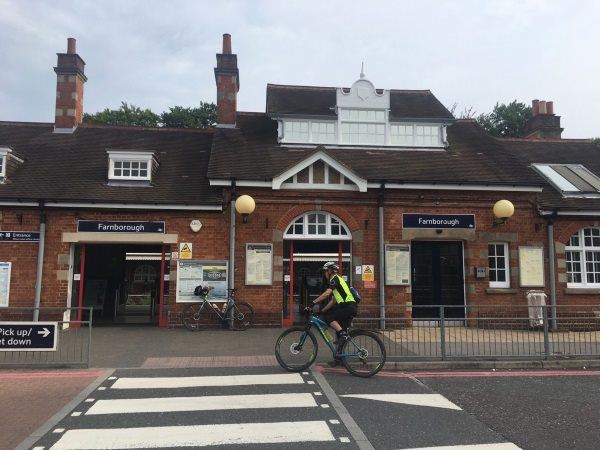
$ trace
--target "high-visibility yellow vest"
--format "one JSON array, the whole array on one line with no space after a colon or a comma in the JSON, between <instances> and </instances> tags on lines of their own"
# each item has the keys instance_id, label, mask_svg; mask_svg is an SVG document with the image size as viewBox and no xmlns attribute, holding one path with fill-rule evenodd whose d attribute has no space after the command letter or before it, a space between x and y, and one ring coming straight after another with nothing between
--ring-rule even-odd
<instances>
[{"instance_id":1,"label":"high-visibility yellow vest","mask_svg":"<svg viewBox=\"0 0 600 450\"><path fill-rule=\"evenodd\" d=\"M352 294L346 282L343 278L336 274L333 278L337 277L342 288L346 296L344 296L336 289L333 290L333 295L337 303L339 304L355 302L354 296Z\"/></svg>"}]
</instances>

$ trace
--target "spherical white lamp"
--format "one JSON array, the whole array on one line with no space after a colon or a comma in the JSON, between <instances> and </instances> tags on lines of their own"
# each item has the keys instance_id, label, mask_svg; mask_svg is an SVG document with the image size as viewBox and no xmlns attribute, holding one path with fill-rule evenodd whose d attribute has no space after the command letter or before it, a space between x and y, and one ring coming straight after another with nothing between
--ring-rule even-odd
<instances>
[{"instance_id":1,"label":"spherical white lamp","mask_svg":"<svg viewBox=\"0 0 600 450\"><path fill-rule=\"evenodd\" d=\"M494 204L493 211L494 216L501 222L499 223L505 223L509 218L513 216L514 212L514 207L513 203L508 200L503 199L498 201Z\"/></svg>"},{"instance_id":2,"label":"spherical white lamp","mask_svg":"<svg viewBox=\"0 0 600 450\"><path fill-rule=\"evenodd\" d=\"M243 218L243 222L246 223L248 215L252 213L255 209L255 201L251 196L247 195L240 195L236 200L235 204L235 208L238 213L242 214Z\"/></svg>"}]
</instances>

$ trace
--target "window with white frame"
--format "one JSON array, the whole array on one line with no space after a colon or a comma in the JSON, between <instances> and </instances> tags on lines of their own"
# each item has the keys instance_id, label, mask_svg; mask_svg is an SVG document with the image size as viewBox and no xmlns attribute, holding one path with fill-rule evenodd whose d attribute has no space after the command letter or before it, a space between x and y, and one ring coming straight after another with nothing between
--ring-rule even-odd
<instances>
[{"instance_id":1,"label":"window with white frame","mask_svg":"<svg viewBox=\"0 0 600 450\"><path fill-rule=\"evenodd\" d=\"M314 212L310 212L299 217L290 224L285 233L284 238L301 239L350 239L350 233L345 224L330 213Z\"/></svg>"},{"instance_id":2,"label":"window with white frame","mask_svg":"<svg viewBox=\"0 0 600 450\"><path fill-rule=\"evenodd\" d=\"M295 189L300 188L323 189L350 190L354 190L358 189L357 185L338 171L323 161L319 159L309 166L301 170L283 182L282 186L286 188L291 188Z\"/></svg>"},{"instance_id":3,"label":"window with white frame","mask_svg":"<svg viewBox=\"0 0 600 450\"><path fill-rule=\"evenodd\" d=\"M440 138L440 126L419 125L415 125L415 146L439 146L441 141Z\"/></svg>"},{"instance_id":4,"label":"window with white frame","mask_svg":"<svg viewBox=\"0 0 600 450\"><path fill-rule=\"evenodd\" d=\"M0 178L5 178L6 174L5 172L6 164L6 155L0 155Z\"/></svg>"},{"instance_id":5,"label":"window with white frame","mask_svg":"<svg viewBox=\"0 0 600 450\"><path fill-rule=\"evenodd\" d=\"M385 141L386 115L384 110L368 110L348 109L340 109L341 133L341 144L348 144L384 145Z\"/></svg>"},{"instance_id":6,"label":"window with white frame","mask_svg":"<svg viewBox=\"0 0 600 450\"><path fill-rule=\"evenodd\" d=\"M412 146L414 141L414 125L390 125L390 138L391 144L395 145L408 146Z\"/></svg>"},{"instance_id":7,"label":"window with white frame","mask_svg":"<svg viewBox=\"0 0 600 450\"><path fill-rule=\"evenodd\" d=\"M116 180L133 180L150 181L152 175L153 153L147 152L138 152L108 151L109 157L109 179Z\"/></svg>"},{"instance_id":8,"label":"window with white frame","mask_svg":"<svg viewBox=\"0 0 600 450\"><path fill-rule=\"evenodd\" d=\"M284 123L284 136L286 142L293 142L304 143L309 142L309 120L285 120Z\"/></svg>"},{"instance_id":9,"label":"window with white frame","mask_svg":"<svg viewBox=\"0 0 600 450\"><path fill-rule=\"evenodd\" d=\"M326 122L324 121L311 121L311 142L316 143L337 143L336 128L336 124L331 121Z\"/></svg>"},{"instance_id":10,"label":"window with white frame","mask_svg":"<svg viewBox=\"0 0 600 450\"><path fill-rule=\"evenodd\" d=\"M506 288L510 287L509 260L509 251L507 243L488 243L488 255L489 279L491 288Z\"/></svg>"},{"instance_id":11,"label":"window with white frame","mask_svg":"<svg viewBox=\"0 0 600 450\"><path fill-rule=\"evenodd\" d=\"M572 235L566 248L567 282L567 286L582 287L600 287L600 228L585 228L578 231Z\"/></svg>"}]
</instances>

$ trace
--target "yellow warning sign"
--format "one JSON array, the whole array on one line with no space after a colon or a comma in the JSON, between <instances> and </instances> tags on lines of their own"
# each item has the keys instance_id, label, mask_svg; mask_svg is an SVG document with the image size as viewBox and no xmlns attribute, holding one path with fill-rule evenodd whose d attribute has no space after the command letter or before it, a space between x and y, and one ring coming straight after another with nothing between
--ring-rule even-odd
<instances>
[{"instance_id":1,"label":"yellow warning sign","mask_svg":"<svg viewBox=\"0 0 600 450\"><path fill-rule=\"evenodd\" d=\"M362 281L374 281L374 265L363 265L362 268Z\"/></svg>"},{"instance_id":2,"label":"yellow warning sign","mask_svg":"<svg viewBox=\"0 0 600 450\"><path fill-rule=\"evenodd\" d=\"M182 260L188 259L192 259L192 243L180 243L179 246L179 259L184 259Z\"/></svg>"}]
</instances>

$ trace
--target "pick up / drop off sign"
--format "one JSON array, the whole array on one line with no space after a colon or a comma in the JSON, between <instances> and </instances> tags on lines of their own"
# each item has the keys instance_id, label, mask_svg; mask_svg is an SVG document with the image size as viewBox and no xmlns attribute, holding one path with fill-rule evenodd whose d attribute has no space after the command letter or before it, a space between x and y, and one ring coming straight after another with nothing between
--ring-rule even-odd
<instances>
[{"instance_id":1,"label":"pick up / drop off sign","mask_svg":"<svg viewBox=\"0 0 600 450\"><path fill-rule=\"evenodd\" d=\"M57 334L58 322L0 322L0 351L55 351L57 348L58 332Z\"/></svg>"}]
</instances>

